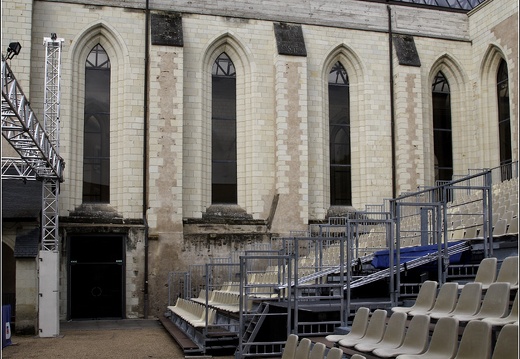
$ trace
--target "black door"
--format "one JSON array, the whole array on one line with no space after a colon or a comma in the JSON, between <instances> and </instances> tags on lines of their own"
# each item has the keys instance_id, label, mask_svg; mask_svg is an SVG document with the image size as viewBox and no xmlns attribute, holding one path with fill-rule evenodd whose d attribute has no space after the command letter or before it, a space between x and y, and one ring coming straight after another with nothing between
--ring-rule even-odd
<instances>
[{"instance_id":1,"label":"black door","mask_svg":"<svg viewBox=\"0 0 520 359\"><path fill-rule=\"evenodd\" d=\"M123 261L124 255L123 236L79 236L69 238L69 311L71 319L123 318L123 298L124 268Z\"/></svg>"}]
</instances>

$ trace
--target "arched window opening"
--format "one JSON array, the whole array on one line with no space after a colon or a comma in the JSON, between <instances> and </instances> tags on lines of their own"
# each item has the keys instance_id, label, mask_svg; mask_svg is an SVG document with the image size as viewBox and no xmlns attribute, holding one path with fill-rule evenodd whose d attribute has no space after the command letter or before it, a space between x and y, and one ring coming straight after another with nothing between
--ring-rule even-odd
<instances>
[{"instance_id":1,"label":"arched window opening","mask_svg":"<svg viewBox=\"0 0 520 359\"><path fill-rule=\"evenodd\" d=\"M500 163L502 171L502 180L510 179L512 175L512 167L511 169L512 157L511 131L510 118L509 93L508 78L508 69L505 61L501 60L498 71L497 78L498 117L499 140L500 152Z\"/></svg>"},{"instance_id":2,"label":"arched window opening","mask_svg":"<svg viewBox=\"0 0 520 359\"><path fill-rule=\"evenodd\" d=\"M83 202L92 203L108 203L110 199L109 194L110 162L110 61L107 54L102 46L98 44L92 50L87 57L85 65L85 96L84 119L84 140L83 163Z\"/></svg>"},{"instance_id":3,"label":"arched window opening","mask_svg":"<svg viewBox=\"0 0 520 359\"><path fill-rule=\"evenodd\" d=\"M352 205L351 166L350 127L349 83L347 72L340 62L336 62L329 73L328 82L329 104L329 135L330 157L330 195L331 205L340 206Z\"/></svg>"},{"instance_id":4,"label":"arched window opening","mask_svg":"<svg viewBox=\"0 0 520 359\"><path fill-rule=\"evenodd\" d=\"M433 81L432 86L433 129L435 162L434 166L435 176L435 181L448 181L452 180L453 172L452 137L451 111L450 92L449 84L446 78L442 72L438 72Z\"/></svg>"},{"instance_id":5,"label":"arched window opening","mask_svg":"<svg viewBox=\"0 0 520 359\"><path fill-rule=\"evenodd\" d=\"M215 61L212 68L212 204L237 204L237 152L236 145L237 141L236 130L236 73L233 63L226 53L222 53Z\"/></svg>"}]
</instances>

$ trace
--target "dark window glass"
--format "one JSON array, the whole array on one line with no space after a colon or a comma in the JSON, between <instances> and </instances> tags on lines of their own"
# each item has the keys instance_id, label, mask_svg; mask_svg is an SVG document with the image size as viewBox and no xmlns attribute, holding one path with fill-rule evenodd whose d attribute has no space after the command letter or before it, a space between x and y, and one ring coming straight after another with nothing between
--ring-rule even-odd
<instances>
[{"instance_id":1,"label":"dark window glass","mask_svg":"<svg viewBox=\"0 0 520 359\"><path fill-rule=\"evenodd\" d=\"M236 134L236 77L234 65L228 56L224 52L216 59L212 69L212 203L217 204L237 204L237 165Z\"/></svg>"},{"instance_id":2,"label":"dark window glass","mask_svg":"<svg viewBox=\"0 0 520 359\"><path fill-rule=\"evenodd\" d=\"M83 170L83 201L93 203L109 203L110 149L110 62L104 49L98 43L87 57L85 68L85 98L84 121L84 147Z\"/></svg>"},{"instance_id":3,"label":"dark window glass","mask_svg":"<svg viewBox=\"0 0 520 359\"><path fill-rule=\"evenodd\" d=\"M329 103L329 135L330 157L330 169L331 205L352 205L351 176L350 116L349 105L349 85L347 73L341 63L337 62L330 71L328 81Z\"/></svg>"},{"instance_id":4,"label":"dark window glass","mask_svg":"<svg viewBox=\"0 0 520 359\"><path fill-rule=\"evenodd\" d=\"M500 164L502 168L502 178L503 180L511 178L511 168L512 156L510 114L509 99L508 76L508 71L506 62L501 59L497 76L497 87L498 109L499 142L500 144Z\"/></svg>"},{"instance_id":5,"label":"dark window glass","mask_svg":"<svg viewBox=\"0 0 520 359\"><path fill-rule=\"evenodd\" d=\"M439 72L436 76L432 84L432 97L433 119L434 152L435 160L434 168L435 172L435 180L448 181L452 180L453 172L452 137L451 114L450 91L449 85L443 73Z\"/></svg>"}]
</instances>

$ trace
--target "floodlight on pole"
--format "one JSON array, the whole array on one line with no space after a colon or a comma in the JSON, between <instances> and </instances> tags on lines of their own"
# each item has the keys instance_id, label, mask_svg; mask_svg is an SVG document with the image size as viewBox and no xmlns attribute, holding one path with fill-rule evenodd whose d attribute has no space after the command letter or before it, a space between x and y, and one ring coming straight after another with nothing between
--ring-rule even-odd
<instances>
[{"instance_id":1,"label":"floodlight on pole","mask_svg":"<svg viewBox=\"0 0 520 359\"><path fill-rule=\"evenodd\" d=\"M18 42L11 42L8 47L6 59L11 59L15 56L18 55L21 49L21 44Z\"/></svg>"}]
</instances>

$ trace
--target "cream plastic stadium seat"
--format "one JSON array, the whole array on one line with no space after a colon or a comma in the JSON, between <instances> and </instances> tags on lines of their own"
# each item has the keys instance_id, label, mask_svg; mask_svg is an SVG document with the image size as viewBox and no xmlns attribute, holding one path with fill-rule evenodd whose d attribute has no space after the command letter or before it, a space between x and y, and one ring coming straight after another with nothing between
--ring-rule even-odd
<instances>
[{"instance_id":1,"label":"cream plastic stadium seat","mask_svg":"<svg viewBox=\"0 0 520 359\"><path fill-rule=\"evenodd\" d=\"M457 354L454 359L486 359L490 358L491 352L491 324L477 320L475 321L470 321L465 328L458 348Z\"/></svg>"},{"instance_id":2,"label":"cream plastic stadium seat","mask_svg":"<svg viewBox=\"0 0 520 359\"><path fill-rule=\"evenodd\" d=\"M326 346L322 343L315 343L311 350L309 355L308 358L311 359L324 359L324 355L326 348Z\"/></svg>"},{"instance_id":3,"label":"cream plastic stadium seat","mask_svg":"<svg viewBox=\"0 0 520 359\"><path fill-rule=\"evenodd\" d=\"M326 359L341 359L343 356L343 351L340 349L336 347L332 347L327 354ZM282 359L284 359L283 357Z\"/></svg>"},{"instance_id":4,"label":"cream plastic stadium seat","mask_svg":"<svg viewBox=\"0 0 520 359\"><path fill-rule=\"evenodd\" d=\"M518 289L518 256L509 256L504 259L501 266L497 277L496 282L506 282L510 284L511 289Z\"/></svg>"},{"instance_id":5,"label":"cream plastic stadium seat","mask_svg":"<svg viewBox=\"0 0 520 359\"><path fill-rule=\"evenodd\" d=\"M481 319L486 322L487 322L492 325L499 326L513 323L518 322L519 315L518 314L518 291L517 291L514 299L510 313L506 317L500 318L487 318Z\"/></svg>"},{"instance_id":6,"label":"cream plastic stadium seat","mask_svg":"<svg viewBox=\"0 0 520 359\"><path fill-rule=\"evenodd\" d=\"M436 298L436 294L438 282L434 281L425 281L422 285L417 296L415 303L410 307L393 307L391 310L394 312L402 312L407 313L413 310L418 311L429 311L433 306Z\"/></svg>"},{"instance_id":7,"label":"cream plastic stadium seat","mask_svg":"<svg viewBox=\"0 0 520 359\"><path fill-rule=\"evenodd\" d=\"M372 351L377 348L396 348L400 346L403 342L405 334L405 329L407 316L406 313L398 312L394 312L391 316L386 326L382 340L375 338L373 340L362 338L359 343L354 346L356 350L364 352L368 352Z\"/></svg>"},{"instance_id":8,"label":"cream plastic stadium seat","mask_svg":"<svg viewBox=\"0 0 520 359\"><path fill-rule=\"evenodd\" d=\"M293 359L295 358L295 354L298 343L298 336L294 334L290 334L288 337L282 353L282 358L280 359Z\"/></svg>"},{"instance_id":9,"label":"cream plastic stadium seat","mask_svg":"<svg viewBox=\"0 0 520 359\"><path fill-rule=\"evenodd\" d=\"M497 339L494 349L492 359L518 359L518 325L512 324L508 324L503 327L500 332Z\"/></svg>"},{"instance_id":10,"label":"cream plastic stadium seat","mask_svg":"<svg viewBox=\"0 0 520 359\"><path fill-rule=\"evenodd\" d=\"M493 236L496 237L505 236L507 233L507 221L504 219L499 219L493 228Z\"/></svg>"},{"instance_id":11,"label":"cream plastic stadium seat","mask_svg":"<svg viewBox=\"0 0 520 359\"><path fill-rule=\"evenodd\" d=\"M481 303L482 291L482 284L478 282L470 283L463 286L463 287L454 310L448 313L442 312L432 312L429 314L431 318L438 319L445 316L464 315L474 315L479 309Z\"/></svg>"},{"instance_id":12,"label":"cream plastic stadium seat","mask_svg":"<svg viewBox=\"0 0 520 359\"><path fill-rule=\"evenodd\" d=\"M509 305L510 289L509 283L501 282L497 282L490 285L485 295L480 308L478 312L473 315L465 315L455 314L454 317L461 321L465 322L473 320L478 320L486 318L501 318L506 315Z\"/></svg>"},{"instance_id":13,"label":"cream plastic stadium seat","mask_svg":"<svg viewBox=\"0 0 520 359\"><path fill-rule=\"evenodd\" d=\"M352 347L358 343L366 338L377 338L382 339L386 322L387 312L386 310L376 309L373 313L368 324L365 335L361 339L357 338L347 338L341 339L338 343L339 345L347 347Z\"/></svg>"},{"instance_id":14,"label":"cream plastic stadium seat","mask_svg":"<svg viewBox=\"0 0 520 359\"><path fill-rule=\"evenodd\" d=\"M362 355L358 354L353 354L355 355L352 355L350 359L366 359L366 357Z\"/></svg>"},{"instance_id":15,"label":"cream plastic stadium seat","mask_svg":"<svg viewBox=\"0 0 520 359\"><path fill-rule=\"evenodd\" d=\"M342 335L329 335L324 338L331 342L337 342L343 339L352 340L350 339L358 340L362 338L365 334L367 328L370 311L367 307L360 307L356 312L355 316L353 320L350 332L346 334Z\"/></svg>"},{"instance_id":16,"label":"cream plastic stadium seat","mask_svg":"<svg viewBox=\"0 0 520 359\"><path fill-rule=\"evenodd\" d=\"M303 338L298 345L296 349L294 359L308 359L311 344L311 340L307 338Z\"/></svg>"},{"instance_id":17,"label":"cream plastic stadium seat","mask_svg":"<svg viewBox=\"0 0 520 359\"><path fill-rule=\"evenodd\" d=\"M428 345L430 317L426 315L415 315L410 321L410 323L405 335L402 345L397 348L378 348L373 350L373 354L380 357L387 358L395 357L402 354L406 354L415 355L424 353L426 350Z\"/></svg>"},{"instance_id":18,"label":"cream plastic stadium seat","mask_svg":"<svg viewBox=\"0 0 520 359\"><path fill-rule=\"evenodd\" d=\"M475 278L473 282L477 282L481 283L483 287L495 282L497 269L497 258L493 257L488 257L490 258L485 258L480 262ZM459 284L459 290L465 285L463 284Z\"/></svg>"},{"instance_id":19,"label":"cream plastic stadium seat","mask_svg":"<svg viewBox=\"0 0 520 359\"><path fill-rule=\"evenodd\" d=\"M507 229L507 234L510 235L514 235L519 233L518 222L518 218L513 218L511 222L509 222L509 225Z\"/></svg>"},{"instance_id":20,"label":"cream plastic stadium seat","mask_svg":"<svg viewBox=\"0 0 520 359\"><path fill-rule=\"evenodd\" d=\"M457 319L449 317L443 317L437 321L430 342L428 349L425 353L417 355L400 355L395 359L452 359L456 354L458 346L458 338L459 322Z\"/></svg>"},{"instance_id":21,"label":"cream plastic stadium seat","mask_svg":"<svg viewBox=\"0 0 520 359\"><path fill-rule=\"evenodd\" d=\"M457 302L458 294L458 287L457 283L449 282L442 285L436 298L435 303L432 309L427 311L417 310L413 310L408 313L410 315L424 314L429 315L434 312L441 313L448 313L454 310Z\"/></svg>"}]
</instances>

